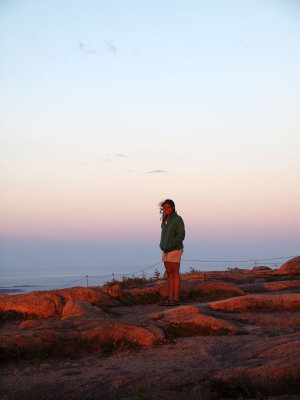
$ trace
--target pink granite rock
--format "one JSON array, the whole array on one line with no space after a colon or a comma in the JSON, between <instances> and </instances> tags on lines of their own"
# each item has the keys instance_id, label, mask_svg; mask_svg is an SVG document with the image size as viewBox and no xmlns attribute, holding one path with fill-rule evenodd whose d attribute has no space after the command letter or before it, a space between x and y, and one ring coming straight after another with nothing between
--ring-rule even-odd
<instances>
[{"instance_id":1,"label":"pink granite rock","mask_svg":"<svg viewBox=\"0 0 300 400\"><path fill-rule=\"evenodd\" d=\"M285 263L277 270L276 269L276 274L278 275L282 274L287 275L299 275L300 273L300 255L289 260Z\"/></svg>"},{"instance_id":2,"label":"pink granite rock","mask_svg":"<svg viewBox=\"0 0 300 400\"><path fill-rule=\"evenodd\" d=\"M63 319L70 318L99 318L103 317L103 318L107 317L107 315L101 308L94 306L87 302L78 300L72 300L74 299L67 301L62 311L62 317Z\"/></svg>"},{"instance_id":3,"label":"pink granite rock","mask_svg":"<svg viewBox=\"0 0 300 400\"><path fill-rule=\"evenodd\" d=\"M233 298L217 301L210 303L210 307L217 310L222 310L238 312L254 312L277 311L281 311L286 310L290 311L295 310L300 310L300 294L296 293L288 293L286 294L266 294L250 295Z\"/></svg>"},{"instance_id":4,"label":"pink granite rock","mask_svg":"<svg viewBox=\"0 0 300 400\"><path fill-rule=\"evenodd\" d=\"M16 295L7 295L3 297L0 297L0 310L6 311L7 310L11 310L18 311L28 316L34 316L40 318L58 317L61 316L63 309L67 301L72 300L77 300L99 305L111 306L120 304L119 302L108 295L100 288L91 288L75 287L66 289L47 291L39 291Z\"/></svg>"}]
</instances>

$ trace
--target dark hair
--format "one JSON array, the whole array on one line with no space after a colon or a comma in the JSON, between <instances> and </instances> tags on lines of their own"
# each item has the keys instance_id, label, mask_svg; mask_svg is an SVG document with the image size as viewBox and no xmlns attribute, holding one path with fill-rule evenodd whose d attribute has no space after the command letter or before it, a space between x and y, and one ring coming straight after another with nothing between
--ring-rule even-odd
<instances>
[{"instance_id":1,"label":"dark hair","mask_svg":"<svg viewBox=\"0 0 300 400\"><path fill-rule=\"evenodd\" d=\"M175 204L171 199L167 199L159 203L161 218L162 221L166 216L164 212L163 208L165 204L169 204L172 207L174 207L173 214L176 210L175 209Z\"/></svg>"}]
</instances>

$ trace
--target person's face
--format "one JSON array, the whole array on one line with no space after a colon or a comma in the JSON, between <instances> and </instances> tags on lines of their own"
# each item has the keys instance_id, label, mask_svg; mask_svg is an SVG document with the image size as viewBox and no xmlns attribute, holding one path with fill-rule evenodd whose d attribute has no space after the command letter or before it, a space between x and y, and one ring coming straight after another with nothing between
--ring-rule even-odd
<instances>
[{"instance_id":1,"label":"person's face","mask_svg":"<svg viewBox=\"0 0 300 400\"><path fill-rule=\"evenodd\" d=\"M167 203L163 206L163 210L166 215L171 215L173 212L175 207L173 207L169 204Z\"/></svg>"}]
</instances>

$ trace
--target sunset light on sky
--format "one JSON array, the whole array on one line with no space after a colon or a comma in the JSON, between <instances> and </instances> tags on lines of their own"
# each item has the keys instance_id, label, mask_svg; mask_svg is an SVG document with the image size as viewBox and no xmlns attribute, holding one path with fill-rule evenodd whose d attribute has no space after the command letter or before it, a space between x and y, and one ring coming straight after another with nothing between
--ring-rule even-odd
<instances>
[{"instance_id":1,"label":"sunset light on sky","mask_svg":"<svg viewBox=\"0 0 300 400\"><path fill-rule=\"evenodd\" d=\"M206 259L276 257L300 254L300 2L293 0L129 1L5 0L0 3L0 130L1 140L0 158L1 197L0 234L3 269L51 266L55 268L85 265L145 265L160 259L159 243L160 227L158 203L165 198L172 198L186 225L185 257Z\"/></svg>"}]
</instances>

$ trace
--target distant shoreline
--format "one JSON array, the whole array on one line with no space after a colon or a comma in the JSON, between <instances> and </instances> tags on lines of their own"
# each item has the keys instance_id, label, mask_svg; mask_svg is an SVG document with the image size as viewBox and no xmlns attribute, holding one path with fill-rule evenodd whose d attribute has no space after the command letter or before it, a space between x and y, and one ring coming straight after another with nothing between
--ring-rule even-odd
<instances>
[{"instance_id":1,"label":"distant shoreline","mask_svg":"<svg viewBox=\"0 0 300 400\"><path fill-rule=\"evenodd\" d=\"M0 294L19 294L26 293L26 290L23 290L23 288L33 288L38 287L40 286L30 285L17 285L13 287L0 287Z\"/></svg>"}]
</instances>

